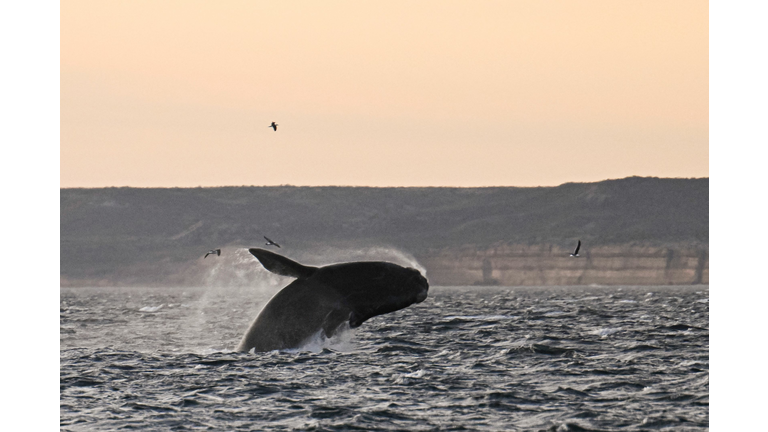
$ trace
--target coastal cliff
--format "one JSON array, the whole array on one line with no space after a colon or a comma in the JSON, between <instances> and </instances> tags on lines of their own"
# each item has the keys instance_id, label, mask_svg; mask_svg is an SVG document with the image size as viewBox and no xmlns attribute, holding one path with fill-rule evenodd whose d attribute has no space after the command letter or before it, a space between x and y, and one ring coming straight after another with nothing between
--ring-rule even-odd
<instances>
[{"instance_id":1,"label":"coastal cliff","mask_svg":"<svg viewBox=\"0 0 768 432\"><path fill-rule=\"evenodd\" d=\"M533 285L652 285L709 284L709 265L708 250L696 247L680 248L623 245L588 247L583 248L578 258L569 256L571 251L555 245L504 245L487 249L479 249L472 247L436 251L420 256L419 261L428 271L430 282L436 285L497 285L510 286Z\"/></svg>"}]
</instances>

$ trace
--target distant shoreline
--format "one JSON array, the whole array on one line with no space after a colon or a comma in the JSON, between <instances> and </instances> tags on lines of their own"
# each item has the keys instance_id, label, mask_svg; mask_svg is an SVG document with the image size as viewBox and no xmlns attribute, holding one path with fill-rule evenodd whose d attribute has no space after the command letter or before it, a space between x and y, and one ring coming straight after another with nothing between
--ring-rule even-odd
<instances>
[{"instance_id":1,"label":"distant shoreline","mask_svg":"<svg viewBox=\"0 0 768 432\"><path fill-rule=\"evenodd\" d=\"M432 284L487 285L651 285L708 283L709 254L709 179L666 179L650 177L631 177L592 183L567 183L554 187L486 187L478 188L412 187L393 188L332 186L326 187L278 186L203 188L60 188L60 286L74 286L82 281L101 286L179 286L200 283L247 283L247 273L253 271L247 256L234 256L240 248L262 246L264 234L285 246L277 252L309 262L327 263L356 257L362 259L390 260L408 256L424 267ZM584 242L581 258L568 257L577 240ZM201 258L211 248L222 248L222 257Z\"/></svg>"}]
</instances>

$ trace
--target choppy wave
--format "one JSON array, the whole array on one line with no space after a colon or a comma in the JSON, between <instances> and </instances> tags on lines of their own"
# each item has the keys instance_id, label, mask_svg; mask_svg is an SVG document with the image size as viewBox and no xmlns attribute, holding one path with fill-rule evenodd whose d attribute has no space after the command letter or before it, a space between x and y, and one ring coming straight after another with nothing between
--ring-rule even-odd
<instances>
[{"instance_id":1,"label":"choppy wave","mask_svg":"<svg viewBox=\"0 0 768 432\"><path fill-rule=\"evenodd\" d=\"M698 287L654 288L650 297L647 288L574 287L566 288L432 288L426 302L370 321L329 340L319 335L301 349L254 354L232 351L268 295L243 289L61 289L61 431L124 430L508 430L589 431L708 430L708 301L708 288Z\"/></svg>"}]
</instances>

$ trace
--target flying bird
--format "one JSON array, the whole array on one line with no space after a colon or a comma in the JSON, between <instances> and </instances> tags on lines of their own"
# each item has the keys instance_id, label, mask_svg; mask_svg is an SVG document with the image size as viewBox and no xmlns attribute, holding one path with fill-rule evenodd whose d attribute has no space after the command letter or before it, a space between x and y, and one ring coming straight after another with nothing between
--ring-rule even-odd
<instances>
[{"instance_id":1,"label":"flying bird","mask_svg":"<svg viewBox=\"0 0 768 432\"><path fill-rule=\"evenodd\" d=\"M280 245L271 240L265 236L264 237L267 241L268 242L264 244L267 246L273 245L278 247L279 249L280 247Z\"/></svg>"},{"instance_id":2,"label":"flying bird","mask_svg":"<svg viewBox=\"0 0 768 432\"><path fill-rule=\"evenodd\" d=\"M575 257L579 257L579 254L578 254L581 244L580 240L578 240L578 242L577 246L574 251L574 252L570 254L570 256Z\"/></svg>"},{"instance_id":3,"label":"flying bird","mask_svg":"<svg viewBox=\"0 0 768 432\"><path fill-rule=\"evenodd\" d=\"M204 258L205 258L210 254L215 254L220 257L221 251L220 249L213 249L215 250L210 250L205 254Z\"/></svg>"},{"instance_id":4,"label":"flying bird","mask_svg":"<svg viewBox=\"0 0 768 432\"><path fill-rule=\"evenodd\" d=\"M269 127L273 128L274 131L278 130L277 129L278 124L277 124L273 121Z\"/></svg>"}]
</instances>

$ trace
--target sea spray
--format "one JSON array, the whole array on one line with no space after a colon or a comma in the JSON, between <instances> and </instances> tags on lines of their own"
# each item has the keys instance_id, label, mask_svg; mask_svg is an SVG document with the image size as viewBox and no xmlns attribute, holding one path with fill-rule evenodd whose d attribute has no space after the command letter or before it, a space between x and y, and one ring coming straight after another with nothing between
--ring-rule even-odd
<instances>
[{"instance_id":1,"label":"sea spray","mask_svg":"<svg viewBox=\"0 0 768 432\"><path fill-rule=\"evenodd\" d=\"M292 279L269 272L243 247L222 247L222 255L198 261L199 271L187 283L202 290L200 297L189 306L184 331L189 334L221 334L221 343L215 346L205 345L188 347L194 352L233 349L244 332L263 307L274 294L289 283ZM220 306L233 297L243 298L243 301L233 306L229 317L223 317L219 312Z\"/></svg>"},{"instance_id":2,"label":"sea spray","mask_svg":"<svg viewBox=\"0 0 768 432\"><path fill-rule=\"evenodd\" d=\"M216 258L215 262L206 267L199 280L200 285L211 288L243 288L274 291L287 282L288 278L270 272L263 268L256 258L248 252L247 248L241 247L222 248L222 255Z\"/></svg>"},{"instance_id":3,"label":"sea spray","mask_svg":"<svg viewBox=\"0 0 768 432\"><path fill-rule=\"evenodd\" d=\"M379 246L351 248L341 248L330 246L321 247L308 249L297 253L295 259L303 264L318 266L323 266L337 263L357 261L384 261L389 262L403 266L414 268L426 277L426 269L409 253L394 247L388 246Z\"/></svg>"}]
</instances>

